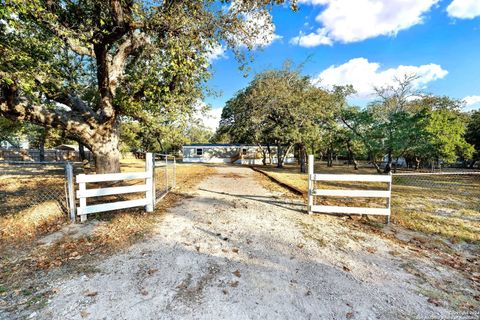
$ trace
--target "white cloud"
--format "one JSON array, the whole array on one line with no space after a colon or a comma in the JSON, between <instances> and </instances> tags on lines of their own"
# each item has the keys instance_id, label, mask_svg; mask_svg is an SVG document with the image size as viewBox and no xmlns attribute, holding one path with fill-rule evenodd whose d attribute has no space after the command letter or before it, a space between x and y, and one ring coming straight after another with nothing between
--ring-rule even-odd
<instances>
[{"instance_id":1,"label":"white cloud","mask_svg":"<svg viewBox=\"0 0 480 320\"><path fill-rule=\"evenodd\" d=\"M453 0L447 8L447 12L449 16L462 19L472 19L480 15L480 0Z\"/></svg>"},{"instance_id":2,"label":"white cloud","mask_svg":"<svg viewBox=\"0 0 480 320\"><path fill-rule=\"evenodd\" d=\"M395 84L395 78L401 78L405 75L417 75L418 77L414 84L418 88L424 88L429 82L443 78L449 73L439 65L435 64L429 64L417 66L406 66L402 65L392 68L381 70L380 63L370 62L365 58L355 58L341 65L336 66L332 65L318 75L314 80L323 86L330 87L334 85L352 85L357 92L356 97L367 99L373 96L375 87L382 87Z\"/></svg>"},{"instance_id":3,"label":"white cloud","mask_svg":"<svg viewBox=\"0 0 480 320\"><path fill-rule=\"evenodd\" d=\"M291 44L297 44L303 47L314 47L320 45L332 45L333 43L331 39L326 35L326 30L321 28L314 32L306 34L300 32L299 36L292 38L290 41Z\"/></svg>"},{"instance_id":4,"label":"white cloud","mask_svg":"<svg viewBox=\"0 0 480 320\"><path fill-rule=\"evenodd\" d=\"M206 127L214 131L218 128L221 115L223 109L221 108L212 108L204 114L199 116L199 118L203 123Z\"/></svg>"},{"instance_id":5,"label":"white cloud","mask_svg":"<svg viewBox=\"0 0 480 320\"><path fill-rule=\"evenodd\" d=\"M300 34L296 42L300 45L311 46L316 42L312 39L316 39L317 45L325 44L329 45L333 42L351 43L382 35L394 35L400 31L411 27L422 22L423 16L432 6L436 4L439 0L358 0L354 1L350 0L300 0L299 3L325 6L324 10L316 17L316 21L320 23L321 27L314 33L306 35ZM306 37L305 41L298 41ZM326 37L330 42L325 39Z\"/></svg>"},{"instance_id":6,"label":"white cloud","mask_svg":"<svg viewBox=\"0 0 480 320\"><path fill-rule=\"evenodd\" d=\"M463 100L465 103L466 110L480 109L480 96L466 96Z\"/></svg>"},{"instance_id":7,"label":"white cloud","mask_svg":"<svg viewBox=\"0 0 480 320\"><path fill-rule=\"evenodd\" d=\"M206 56L209 62L211 63L215 60L221 59L223 58L227 58L227 57L226 53L225 55L226 49L223 45L219 44L207 50L208 52Z\"/></svg>"}]
</instances>

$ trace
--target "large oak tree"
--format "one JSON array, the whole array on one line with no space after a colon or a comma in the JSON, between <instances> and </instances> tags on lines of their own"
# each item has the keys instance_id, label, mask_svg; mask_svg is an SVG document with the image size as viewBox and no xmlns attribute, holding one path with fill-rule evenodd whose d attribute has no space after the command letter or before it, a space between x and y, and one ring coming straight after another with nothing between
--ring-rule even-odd
<instances>
[{"instance_id":1,"label":"large oak tree","mask_svg":"<svg viewBox=\"0 0 480 320\"><path fill-rule=\"evenodd\" d=\"M247 50L256 47L270 36L267 31L272 31L271 18L268 12L271 6L284 2L280 0L203 1L179 0L30 0L0 0L0 114L8 118L63 130L73 139L87 146L94 154L97 173L120 171L119 131L121 119L127 117L142 121L166 114L189 114L204 91L204 84L209 74L208 54L220 45L231 47L241 61Z\"/></svg>"}]
</instances>

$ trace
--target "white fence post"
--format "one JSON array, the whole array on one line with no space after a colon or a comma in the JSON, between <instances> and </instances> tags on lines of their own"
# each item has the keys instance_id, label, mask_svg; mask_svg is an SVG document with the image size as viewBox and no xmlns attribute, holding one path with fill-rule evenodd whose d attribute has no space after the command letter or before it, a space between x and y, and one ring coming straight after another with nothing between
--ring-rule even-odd
<instances>
[{"instance_id":1,"label":"white fence post","mask_svg":"<svg viewBox=\"0 0 480 320\"><path fill-rule=\"evenodd\" d=\"M312 176L314 173L314 156L309 154L308 159L308 209L307 207L308 214L312 214L313 198L313 193L312 195L313 189L313 183Z\"/></svg>"},{"instance_id":2,"label":"white fence post","mask_svg":"<svg viewBox=\"0 0 480 320\"><path fill-rule=\"evenodd\" d=\"M84 197L79 199L79 204L78 213L80 216L80 221L83 222L87 221L87 214L84 214L83 210L84 210L87 204L87 199ZM79 185L79 192L85 192L86 190L86 183L84 182L80 182ZM84 174L81 174L77 176L84 176Z\"/></svg>"},{"instance_id":3,"label":"white fence post","mask_svg":"<svg viewBox=\"0 0 480 320\"><path fill-rule=\"evenodd\" d=\"M153 159L153 154L151 153L146 153L145 162L145 170L147 174L147 179L146 177L145 181L147 188L146 194L147 204L145 208L147 212L153 212L154 210L154 198L153 193L154 189L153 184L153 164L154 166Z\"/></svg>"},{"instance_id":4,"label":"white fence post","mask_svg":"<svg viewBox=\"0 0 480 320\"><path fill-rule=\"evenodd\" d=\"M157 198L156 200L156 155L157 154L153 153L152 160L153 165L152 168L152 197L153 209L155 210Z\"/></svg>"},{"instance_id":5,"label":"white fence post","mask_svg":"<svg viewBox=\"0 0 480 320\"><path fill-rule=\"evenodd\" d=\"M74 195L73 168L71 162L67 162L65 166L65 173L67 181L67 191L69 208L70 218L72 222L74 222L76 217L75 218L76 213L75 194Z\"/></svg>"},{"instance_id":6,"label":"white fence post","mask_svg":"<svg viewBox=\"0 0 480 320\"><path fill-rule=\"evenodd\" d=\"M386 217L386 224L388 224L390 223L391 209L391 193L393 181L393 176L391 170L389 173L390 177L389 190L388 189L389 195L389 196L387 199L388 214Z\"/></svg>"}]
</instances>

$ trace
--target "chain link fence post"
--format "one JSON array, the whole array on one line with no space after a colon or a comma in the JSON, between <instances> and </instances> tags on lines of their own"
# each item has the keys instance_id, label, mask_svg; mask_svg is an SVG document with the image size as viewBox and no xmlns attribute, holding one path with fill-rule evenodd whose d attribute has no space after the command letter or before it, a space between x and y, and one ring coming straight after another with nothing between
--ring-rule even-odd
<instances>
[{"instance_id":1,"label":"chain link fence post","mask_svg":"<svg viewBox=\"0 0 480 320\"><path fill-rule=\"evenodd\" d=\"M76 211L75 192L74 183L73 166L71 162L66 162L65 165L65 177L67 185L67 197L68 209L71 221L75 223L76 215Z\"/></svg>"},{"instance_id":2,"label":"chain link fence post","mask_svg":"<svg viewBox=\"0 0 480 320\"><path fill-rule=\"evenodd\" d=\"M165 174L166 188L165 192L168 193L169 191L169 185L168 180L169 182L168 171L168 155L165 155Z\"/></svg>"},{"instance_id":3,"label":"chain link fence post","mask_svg":"<svg viewBox=\"0 0 480 320\"><path fill-rule=\"evenodd\" d=\"M176 186L176 159L174 155L173 157L173 188L177 187Z\"/></svg>"}]
</instances>

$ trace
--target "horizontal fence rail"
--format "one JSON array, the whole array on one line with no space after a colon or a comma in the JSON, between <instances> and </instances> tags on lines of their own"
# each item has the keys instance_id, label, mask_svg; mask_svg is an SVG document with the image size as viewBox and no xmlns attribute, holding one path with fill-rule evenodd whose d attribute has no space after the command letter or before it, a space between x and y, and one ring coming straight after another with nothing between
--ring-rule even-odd
<instances>
[{"instance_id":1,"label":"horizontal fence rail","mask_svg":"<svg viewBox=\"0 0 480 320\"><path fill-rule=\"evenodd\" d=\"M79 200L79 206L77 209L77 215L80 216L82 222L86 221L88 214L136 207L141 206L145 206L147 212L152 212L154 208L154 202L153 167L154 169L152 153L147 153L145 159L145 172L101 174L92 174L90 175L80 174L76 176L76 181L79 186L76 196ZM138 193L141 192L145 194L144 198L91 205L87 205L87 199L89 198L132 193ZM144 179L146 183L139 185L87 189L87 183L109 182L116 181L137 180Z\"/></svg>"},{"instance_id":2,"label":"horizontal fence rail","mask_svg":"<svg viewBox=\"0 0 480 320\"><path fill-rule=\"evenodd\" d=\"M149 178L149 172L144 172L121 173L103 174L91 174L87 175L85 174L81 174L77 175L77 183L83 183L102 182L106 182L123 180L144 179Z\"/></svg>"},{"instance_id":3,"label":"horizontal fence rail","mask_svg":"<svg viewBox=\"0 0 480 320\"><path fill-rule=\"evenodd\" d=\"M353 214L358 214L379 215L386 216L388 224L390 219L391 209L391 197L392 175L335 174L318 174L314 173L314 159L313 155L309 155L308 160L308 212L311 213L315 212L324 213ZM314 204L314 196L345 198L381 198L386 199L386 204L384 208L366 207L332 206L334 205L318 205ZM367 190L345 189L319 189L315 188L315 181L328 182L332 181L339 182L375 182L388 183L388 190Z\"/></svg>"},{"instance_id":4,"label":"horizontal fence rail","mask_svg":"<svg viewBox=\"0 0 480 320\"><path fill-rule=\"evenodd\" d=\"M345 181L378 182L390 182L391 178L387 175L378 175L344 174L313 174L311 175L311 179L315 181Z\"/></svg>"}]
</instances>

